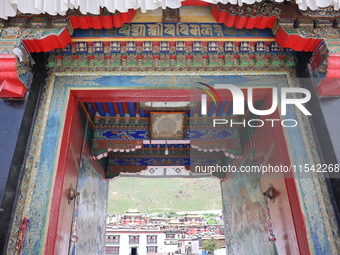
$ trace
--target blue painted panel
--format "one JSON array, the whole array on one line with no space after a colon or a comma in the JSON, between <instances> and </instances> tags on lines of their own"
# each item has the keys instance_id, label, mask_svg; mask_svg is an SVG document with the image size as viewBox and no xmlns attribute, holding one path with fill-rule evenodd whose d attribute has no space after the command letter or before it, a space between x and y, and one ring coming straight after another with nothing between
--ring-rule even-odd
<instances>
[{"instance_id":1,"label":"blue painted panel","mask_svg":"<svg viewBox=\"0 0 340 255\"><path fill-rule=\"evenodd\" d=\"M233 104L231 104L226 114L226 116L231 116L233 111Z\"/></svg>"},{"instance_id":2,"label":"blue painted panel","mask_svg":"<svg viewBox=\"0 0 340 255\"><path fill-rule=\"evenodd\" d=\"M136 117L136 111L135 104L133 102L129 102L127 103L128 105L129 113L130 117Z\"/></svg>"},{"instance_id":3,"label":"blue painted panel","mask_svg":"<svg viewBox=\"0 0 340 255\"><path fill-rule=\"evenodd\" d=\"M109 112L109 113L111 117L116 117L116 113L113 103L109 102L107 103L106 104L108 108Z\"/></svg>"},{"instance_id":4,"label":"blue painted panel","mask_svg":"<svg viewBox=\"0 0 340 255\"><path fill-rule=\"evenodd\" d=\"M100 116L105 117L106 115L106 113L103 106L101 102L97 102L94 104L96 104L98 111L100 115Z\"/></svg>"},{"instance_id":5,"label":"blue painted panel","mask_svg":"<svg viewBox=\"0 0 340 255\"><path fill-rule=\"evenodd\" d=\"M194 110L190 110L188 114L190 118L191 117L194 117L195 113L196 113L196 109L192 109Z\"/></svg>"},{"instance_id":6,"label":"blue painted panel","mask_svg":"<svg viewBox=\"0 0 340 255\"><path fill-rule=\"evenodd\" d=\"M216 104L215 103L211 103L207 113L208 117L212 117L212 115L214 112L216 108Z\"/></svg>"},{"instance_id":7,"label":"blue painted panel","mask_svg":"<svg viewBox=\"0 0 340 255\"><path fill-rule=\"evenodd\" d=\"M93 115L96 115L96 110L94 108L92 103L89 103L89 106L91 111Z\"/></svg>"},{"instance_id":8,"label":"blue painted panel","mask_svg":"<svg viewBox=\"0 0 340 255\"><path fill-rule=\"evenodd\" d=\"M119 111L121 117L125 117L125 113L123 105L121 102L117 102L116 104L117 104Z\"/></svg>"}]
</instances>

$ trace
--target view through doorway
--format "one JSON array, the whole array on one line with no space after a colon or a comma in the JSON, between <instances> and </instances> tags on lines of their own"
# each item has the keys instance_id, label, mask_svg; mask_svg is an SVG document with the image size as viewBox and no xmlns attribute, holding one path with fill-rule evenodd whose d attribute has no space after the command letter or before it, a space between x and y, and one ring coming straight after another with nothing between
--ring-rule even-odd
<instances>
[{"instance_id":1,"label":"view through doorway","mask_svg":"<svg viewBox=\"0 0 340 255\"><path fill-rule=\"evenodd\" d=\"M106 255L131 253L142 254L202 254L205 250L205 242L211 240L216 242L216 249L215 254L226 254L225 245L224 228L222 216L221 182L216 178L145 178L136 176L134 177L121 177L110 181L106 235Z\"/></svg>"}]
</instances>

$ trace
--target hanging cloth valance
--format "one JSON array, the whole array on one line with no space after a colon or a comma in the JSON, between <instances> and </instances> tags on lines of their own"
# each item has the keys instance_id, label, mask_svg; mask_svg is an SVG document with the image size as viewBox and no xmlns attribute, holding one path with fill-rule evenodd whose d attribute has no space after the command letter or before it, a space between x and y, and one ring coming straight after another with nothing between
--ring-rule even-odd
<instances>
[{"instance_id":1,"label":"hanging cloth valance","mask_svg":"<svg viewBox=\"0 0 340 255\"><path fill-rule=\"evenodd\" d=\"M191 148L196 149L199 151L208 152L223 152L225 156L232 158L237 158L241 156L242 154L242 149L240 145L240 140L238 139L227 139L223 140L191 140Z\"/></svg>"},{"instance_id":2,"label":"hanging cloth valance","mask_svg":"<svg viewBox=\"0 0 340 255\"><path fill-rule=\"evenodd\" d=\"M93 139L93 144L91 153L95 159L100 159L103 157L107 157L108 153L112 151L113 152L127 152L134 151L137 149L141 149L142 147L143 141L139 140L130 140L122 141L124 140L117 141L99 140Z\"/></svg>"},{"instance_id":3,"label":"hanging cloth valance","mask_svg":"<svg viewBox=\"0 0 340 255\"><path fill-rule=\"evenodd\" d=\"M81 13L86 14L100 14L100 8L106 7L109 12L114 13L117 11L122 12L128 12L129 9L136 9L141 8L142 13L148 10L153 10L162 7L163 9L167 7L172 8L179 8L182 4L182 0L100 0L96 1L90 0L17 0L2 0L2 8L0 8L0 18L6 19L15 16L18 11L25 14L37 14L46 13L52 15L66 15L67 9L80 9ZM340 0L297 0L296 2L301 10L305 10L308 8L312 10L319 8L331 6L336 10L338 10L340 5ZM225 4L229 3L242 5L243 4L252 4L263 1L253 0L201 0L201 1L213 4L221 3ZM283 2L283 0L274 0L277 2Z\"/></svg>"}]
</instances>

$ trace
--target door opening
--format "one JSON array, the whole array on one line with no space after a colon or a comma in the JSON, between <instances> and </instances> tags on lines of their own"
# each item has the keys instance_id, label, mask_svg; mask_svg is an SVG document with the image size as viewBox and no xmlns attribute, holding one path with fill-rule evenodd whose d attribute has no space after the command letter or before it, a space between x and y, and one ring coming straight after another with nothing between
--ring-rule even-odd
<instances>
[{"instance_id":1,"label":"door opening","mask_svg":"<svg viewBox=\"0 0 340 255\"><path fill-rule=\"evenodd\" d=\"M103 132L98 129L93 137L100 135L104 137L106 134L108 139L113 139L112 137L113 135L122 134L125 140L125 133L130 134L131 127L136 128L137 123L140 127L139 135L142 134L147 133L149 129L144 127L146 122L130 122L131 117L136 111L136 115L139 110L139 119L143 120L147 119L148 116L141 117L141 114L145 114L145 111L137 108L134 99L131 95L135 95L131 91L125 92L125 91L121 93L128 93L127 97L123 99L116 97L112 99L108 98L107 99L103 98L99 99L102 101L95 104L92 104L93 108L94 114L97 117L101 116L102 119L98 118L99 123L91 122L92 125L102 125L106 126L110 125L116 129L112 130L108 130L108 132ZM282 129L280 126L275 128L268 128L269 132L266 128L258 129L262 132L252 129L248 129L243 132L243 129L239 130L240 136L244 138L244 142L240 141L244 149L243 154L247 156L247 158L253 159L254 164L265 161L274 164L286 164L289 159ZM270 183L274 182L274 186L282 191L286 191L284 175L281 179L275 180L262 178L259 182L254 183L253 179L248 178L246 182L242 180L237 182L238 186L236 189L230 189L238 194L234 194L235 199L230 201L224 201L225 206L230 204L235 210L235 218L239 217L236 211L238 203L242 204L242 205L247 203L239 203L243 199L248 198L243 194L246 194L245 189L250 194L250 198L244 201L251 205L256 209L253 205L254 203L258 205L257 201L253 203L253 200L257 198L257 196L253 197L254 195L254 189L256 188L260 189L262 185L265 189ZM164 162L167 164L171 161L164 161L163 159L172 155L171 152L182 151L186 149L186 144L171 143L171 139L164 138L164 140L160 140L164 143L162 145L160 142L153 144L147 143L148 139L144 141L140 144L130 144L126 142L128 146L124 151L124 153L132 153L131 148L139 147L143 147L146 151L150 152L154 151L158 151L162 157L158 157L158 154L155 154L155 161L160 158L161 163ZM92 99L91 95L86 94L87 97L80 93L80 90L76 90L71 94L68 109L68 113L72 110L76 111L78 102L94 102L98 101L97 97ZM122 165L122 163L116 164L116 161L119 159L116 157L111 159L106 165L109 166L113 177L117 174L116 170L117 166L121 172L121 168L130 169L139 168L139 165L135 166L136 165ZM119 117L106 117L112 113L103 112L102 116L101 115L102 108L108 111L110 110L112 105L112 101L117 104L117 108L113 108L117 114L119 111L120 115L119 122L115 121L115 122L109 120L115 120ZM71 149L67 148L64 154L68 155L71 162L72 162L75 149L73 145ZM279 213L275 214L276 213L274 209L272 209L272 215L273 221L277 223L276 226L279 226L280 220ZM67 122L71 126L77 125L77 129L80 130L83 128L79 126L80 121L74 120L72 124L73 117ZM233 226L232 231L237 232L242 231L242 225ZM137 251L138 247L130 247L130 255L138 254ZM93 159L93 154L90 158L90 147L83 151L85 151L88 155L89 161ZM64 140L67 141L66 138L70 137L71 132L67 129L67 132L64 133ZM147 154L142 154L140 157L142 162L146 161L144 155L154 155L149 153ZM209 145L213 143L206 143L202 142L198 144L202 147L206 148L207 144ZM124 154L120 158L123 163L130 161L126 160ZM151 97L148 101L159 101L160 99ZM92 137L89 131L87 135L87 128L85 132L86 138ZM286 220L292 223L291 216L292 215L288 215ZM87 113L82 120L86 122L89 115ZM154 176L156 170L154 167L153 169L149 169ZM63 166L64 167L60 167L61 171L66 171L67 167ZM199 126L196 133L193 132L193 134L199 134L200 126ZM227 165L226 162L221 162L220 166ZM223 105L227 106L231 104L226 101ZM253 149L252 145L253 143L257 151L249 149ZM57 250L63 251L60 247L56 247L56 251ZM100 146L100 142L105 141L105 139L99 140L98 143ZM93 164L99 165L99 161L95 161ZM103 153L99 153L98 155L105 155L105 150ZM265 99L264 104L265 109L267 102ZM74 114L67 114L66 116L74 116ZM184 122L179 127L185 127ZM59 162L64 162L60 156ZM215 132L217 133L213 138L222 132ZM257 210L263 214L264 210ZM198 118L197 125L201 123ZM215 164L210 163L212 166L218 166ZM103 104L107 101L111 104ZM117 130L122 129L121 126L124 126L124 130ZM196 135L196 139L200 138L204 139ZM173 170L177 174L177 168ZM228 187L226 183L225 188L226 191ZM55 190L55 192L58 196L58 190ZM190 117L190 112L187 112L188 116ZM151 95L158 95L156 92ZM114 141L116 142L111 144L115 145L118 142ZM81 148L81 142L78 147ZM75 151L81 152L81 149ZM281 139L277 139L277 137L281 137ZM107 158L103 158L103 160L107 160ZM229 196L225 195L225 199ZM89 208L89 209L93 211L93 208ZM64 220L65 226L67 223ZM276 112L274 113L277 115L279 114ZM81 118L77 113L79 119ZM237 133L236 130L235 132L230 134ZM127 141L131 143L130 139ZM59 205L55 202L57 207ZM289 207L288 202L287 203L287 207ZM264 228L263 232L267 230ZM124 119L125 114L127 117ZM144 165L142 170L145 169ZM242 208L248 209L243 206ZM86 93L90 93L87 90ZM164 93L160 94L164 96ZM267 137L269 139L263 139ZM120 145L126 145L123 143ZM165 171L162 169L162 173ZM287 197L286 193L284 197ZM293 236L296 233L292 233ZM146 100L145 97L142 99ZM226 111L228 112L229 107ZM80 132L74 132L77 133L82 133ZM287 199L284 201L289 201ZM254 151L254 154L251 153ZM99 93L103 93L102 91ZM221 108L217 108L217 110ZM176 147L178 144L178 148ZM239 159L241 161L242 158ZM104 144L107 145L108 143ZM114 92L117 93L117 91ZM143 92L137 92L142 93ZM99 157L96 158L99 159ZM211 160L211 158L208 159ZM97 193L100 194L100 192ZM52 228L52 226L49 227Z\"/></svg>"},{"instance_id":2,"label":"door opening","mask_svg":"<svg viewBox=\"0 0 340 255\"><path fill-rule=\"evenodd\" d=\"M137 247L131 247L131 255L137 255Z\"/></svg>"}]
</instances>

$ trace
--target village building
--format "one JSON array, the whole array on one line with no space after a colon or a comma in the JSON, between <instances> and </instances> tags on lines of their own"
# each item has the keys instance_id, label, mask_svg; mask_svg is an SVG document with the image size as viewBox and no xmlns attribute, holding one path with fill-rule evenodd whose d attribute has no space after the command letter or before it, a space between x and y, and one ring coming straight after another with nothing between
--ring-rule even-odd
<instances>
[{"instance_id":1,"label":"village building","mask_svg":"<svg viewBox=\"0 0 340 255\"><path fill-rule=\"evenodd\" d=\"M107 216L106 235L106 240L105 255L133 254L145 254L149 255L172 254L187 254L202 255L203 250L202 241L212 238L217 239L221 248L218 253L225 252L226 245L224 235L224 225L209 225L204 221L204 217L195 213L188 213L175 219L171 218L163 218L159 221L160 217L156 217L144 216L143 220L132 224L125 219L126 215L140 215L137 210L130 210L124 215L116 214ZM199 218L200 223L196 225L192 223L191 219L188 220L188 215L196 219ZM122 219L119 221L112 221L113 217L115 219Z\"/></svg>"}]
</instances>

